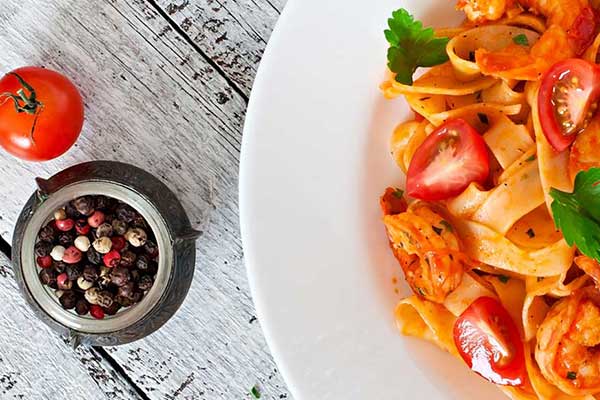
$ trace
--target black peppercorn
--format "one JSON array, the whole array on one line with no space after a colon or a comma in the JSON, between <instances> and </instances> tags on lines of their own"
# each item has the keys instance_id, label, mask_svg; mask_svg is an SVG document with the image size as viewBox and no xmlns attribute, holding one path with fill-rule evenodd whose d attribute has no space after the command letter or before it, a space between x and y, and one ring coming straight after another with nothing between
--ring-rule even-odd
<instances>
[{"instance_id":1,"label":"black peppercorn","mask_svg":"<svg viewBox=\"0 0 600 400\"><path fill-rule=\"evenodd\" d=\"M109 307L107 307L103 308L105 313L108 315L114 315L117 313L121 306L120 305L117 301L113 301L113 304Z\"/></svg>"},{"instance_id":2,"label":"black peppercorn","mask_svg":"<svg viewBox=\"0 0 600 400\"><path fill-rule=\"evenodd\" d=\"M119 288L117 294L119 296L121 296L126 298L130 298L132 297L134 292L135 286L133 282L129 282L124 285L120 287Z\"/></svg>"},{"instance_id":3,"label":"black peppercorn","mask_svg":"<svg viewBox=\"0 0 600 400\"><path fill-rule=\"evenodd\" d=\"M110 275L111 277L111 282L115 285L119 287L123 286L124 285L129 282L130 278L130 275L129 270L123 267L117 267L112 270Z\"/></svg>"},{"instance_id":4,"label":"black peppercorn","mask_svg":"<svg viewBox=\"0 0 600 400\"><path fill-rule=\"evenodd\" d=\"M130 272L130 280L137 283L142 275L140 274L139 270L135 269L132 269Z\"/></svg>"},{"instance_id":5,"label":"black peppercorn","mask_svg":"<svg viewBox=\"0 0 600 400\"><path fill-rule=\"evenodd\" d=\"M53 265L53 269L59 274L65 272L65 270L67 266L67 264L61 261L55 261Z\"/></svg>"},{"instance_id":6,"label":"black peppercorn","mask_svg":"<svg viewBox=\"0 0 600 400\"><path fill-rule=\"evenodd\" d=\"M88 302L84 299L79 299L76 304L75 309L76 313L79 315L86 315L89 311L89 306Z\"/></svg>"},{"instance_id":7,"label":"black peppercorn","mask_svg":"<svg viewBox=\"0 0 600 400\"><path fill-rule=\"evenodd\" d=\"M137 255L131 251L127 250L128 251L125 251L121 254L120 265L128 268L133 266L136 261L137 257Z\"/></svg>"},{"instance_id":8,"label":"black peppercorn","mask_svg":"<svg viewBox=\"0 0 600 400\"><path fill-rule=\"evenodd\" d=\"M46 225L46 226L42 228L38 234L38 238L40 241L53 242L55 239L56 235L56 231L53 226L49 225Z\"/></svg>"},{"instance_id":9,"label":"black peppercorn","mask_svg":"<svg viewBox=\"0 0 600 400\"><path fill-rule=\"evenodd\" d=\"M108 207L109 198L105 196L102 195L96 196L95 201L95 208L98 210L105 211L109 208Z\"/></svg>"},{"instance_id":10,"label":"black peppercorn","mask_svg":"<svg viewBox=\"0 0 600 400\"><path fill-rule=\"evenodd\" d=\"M82 216L77 210L72 203L73 202L69 202L65 207L65 211L68 218L74 219L78 219Z\"/></svg>"},{"instance_id":11,"label":"black peppercorn","mask_svg":"<svg viewBox=\"0 0 600 400\"><path fill-rule=\"evenodd\" d=\"M130 223L136 218L138 214L137 213L133 208L128 205L124 204L119 204L115 211L115 214L118 219L123 221L129 224Z\"/></svg>"},{"instance_id":12,"label":"black peppercorn","mask_svg":"<svg viewBox=\"0 0 600 400\"><path fill-rule=\"evenodd\" d=\"M140 228L146 230L148 229L148 225L145 219L139 214L138 213L132 221L131 224L133 227Z\"/></svg>"},{"instance_id":13,"label":"black peppercorn","mask_svg":"<svg viewBox=\"0 0 600 400\"><path fill-rule=\"evenodd\" d=\"M134 302L130 299L126 297L117 295L115 298L115 301L120 305L123 307L128 307L132 305L133 303Z\"/></svg>"},{"instance_id":14,"label":"black peppercorn","mask_svg":"<svg viewBox=\"0 0 600 400\"><path fill-rule=\"evenodd\" d=\"M134 304L137 303L139 303L143 297L143 292L139 291L135 291L131 298Z\"/></svg>"},{"instance_id":15,"label":"black peppercorn","mask_svg":"<svg viewBox=\"0 0 600 400\"><path fill-rule=\"evenodd\" d=\"M75 235L71 232L61 232L58 236L58 240L59 244L65 247L68 247L73 244L73 243L75 239Z\"/></svg>"},{"instance_id":16,"label":"black peppercorn","mask_svg":"<svg viewBox=\"0 0 600 400\"><path fill-rule=\"evenodd\" d=\"M97 238L104 237L108 237L112 236L113 232L113 229L111 224L106 222L104 223L103 223L99 226L98 227L95 232L95 237Z\"/></svg>"},{"instance_id":17,"label":"black peppercorn","mask_svg":"<svg viewBox=\"0 0 600 400\"><path fill-rule=\"evenodd\" d=\"M49 286L53 283L56 284L56 279L57 275L55 271L50 269L42 269L39 274L39 277L42 284Z\"/></svg>"},{"instance_id":18,"label":"black peppercorn","mask_svg":"<svg viewBox=\"0 0 600 400\"><path fill-rule=\"evenodd\" d=\"M139 289L143 291L146 291L150 289L153 285L154 281L152 277L148 275L143 275L139 280L138 285Z\"/></svg>"},{"instance_id":19,"label":"black peppercorn","mask_svg":"<svg viewBox=\"0 0 600 400\"><path fill-rule=\"evenodd\" d=\"M54 246L49 242L44 241L40 241L35 244L34 249L35 255L39 257L43 257L48 256L51 252Z\"/></svg>"},{"instance_id":20,"label":"black peppercorn","mask_svg":"<svg viewBox=\"0 0 600 400\"><path fill-rule=\"evenodd\" d=\"M158 263L155 261L149 261L147 271L146 269L145 273L151 276L154 276L158 271Z\"/></svg>"},{"instance_id":21,"label":"black peppercorn","mask_svg":"<svg viewBox=\"0 0 600 400\"><path fill-rule=\"evenodd\" d=\"M109 307L113 304L114 300L114 295L108 291L102 291L98 293L98 297L97 304L101 306L102 307L108 308Z\"/></svg>"},{"instance_id":22,"label":"black peppercorn","mask_svg":"<svg viewBox=\"0 0 600 400\"><path fill-rule=\"evenodd\" d=\"M96 265L101 265L103 261L102 260L102 255L96 251L93 247L90 247L86 253L87 258L90 263Z\"/></svg>"},{"instance_id":23,"label":"black peppercorn","mask_svg":"<svg viewBox=\"0 0 600 400\"><path fill-rule=\"evenodd\" d=\"M147 240L144 246L144 250L150 258L155 259L158 255L159 254L157 245L154 241L148 240Z\"/></svg>"},{"instance_id":24,"label":"black peppercorn","mask_svg":"<svg viewBox=\"0 0 600 400\"><path fill-rule=\"evenodd\" d=\"M66 266L65 271L69 280L71 281L75 281L80 277L82 273L81 268L79 265L75 264L70 264Z\"/></svg>"},{"instance_id":25,"label":"black peppercorn","mask_svg":"<svg viewBox=\"0 0 600 400\"><path fill-rule=\"evenodd\" d=\"M138 257L135 263L136 268L137 268L141 271L147 271L149 266L149 261L147 256L142 255Z\"/></svg>"},{"instance_id":26,"label":"black peppercorn","mask_svg":"<svg viewBox=\"0 0 600 400\"><path fill-rule=\"evenodd\" d=\"M82 275L85 280L91 282L95 282L97 279L99 275L99 269L96 267L92 265L88 265L84 267Z\"/></svg>"},{"instance_id":27,"label":"black peppercorn","mask_svg":"<svg viewBox=\"0 0 600 400\"><path fill-rule=\"evenodd\" d=\"M123 235L127 232L128 228L128 227L127 223L123 221L118 219L115 219L112 221L112 225L114 233L121 236Z\"/></svg>"},{"instance_id":28,"label":"black peppercorn","mask_svg":"<svg viewBox=\"0 0 600 400\"><path fill-rule=\"evenodd\" d=\"M62 295L59 300L64 309L72 309L76 306L77 302L77 296L75 292L71 290L66 290Z\"/></svg>"},{"instance_id":29,"label":"black peppercorn","mask_svg":"<svg viewBox=\"0 0 600 400\"><path fill-rule=\"evenodd\" d=\"M94 197L90 196L83 196L76 199L72 202L75 209L81 214L85 216L90 216L95 210L95 204Z\"/></svg>"}]
</instances>

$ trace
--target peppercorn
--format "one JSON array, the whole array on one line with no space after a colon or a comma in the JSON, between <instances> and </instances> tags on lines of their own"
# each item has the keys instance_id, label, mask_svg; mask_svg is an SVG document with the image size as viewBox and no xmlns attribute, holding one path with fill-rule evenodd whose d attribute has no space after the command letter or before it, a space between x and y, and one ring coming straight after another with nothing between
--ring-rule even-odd
<instances>
[{"instance_id":1,"label":"peppercorn","mask_svg":"<svg viewBox=\"0 0 600 400\"><path fill-rule=\"evenodd\" d=\"M115 219L114 214L105 214L105 221L103 222L110 224L112 227L112 223L114 219Z\"/></svg>"},{"instance_id":2,"label":"peppercorn","mask_svg":"<svg viewBox=\"0 0 600 400\"><path fill-rule=\"evenodd\" d=\"M149 261L147 256L143 255L140 256L136 258L135 267L141 271L146 271L148 268Z\"/></svg>"},{"instance_id":3,"label":"peppercorn","mask_svg":"<svg viewBox=\"0 0 600 400\"><path fill-rule=\"evenodd\" d=\"M96 282L99 288L103 290L108 289L110 284L112 283L111 278L109 274L105 275L100 275Z\"/></svg>"},{"instance_id":4,"label":"peppercorn","mask_svg":"<svg viewBox=\"0 0 600 400\"><path fill-rule=\"evenodd\" d=\"M91 228L88 223L86 219L78 219L75 224L75 229L78 235L86 235L90 232Z\"/></svg>"},{"instance_id":5,"label":"peppercorn","mask_svg":"<svg viewBox=\"0 0 600 400\"><path fill-rule=\"evenodd\" d=\"M129 282L118 288L117 295L120 296L130 299L134 292L135 286L133 282Z\"/></svg>"},{"instance_id":6,"label":"peppercorn","mask_svg":"<svg viewBox=\"0 0 600 400\"><path fill-rule=\"evenodd\" d=\"M121 220L129 224L136 218L137 214L137 213L131 206L122 203L116 208L115 213L116 217L120 220Z\"/></svg>"},{"instance_id":7,"label":"peppercorn","mask_svg":"<svg viewBox=\"0 0 600 400\"><path fill-rule=\"evenodd\" d=\"M72 202L69 202L65 207L65 211L67 215L67 217L73 219L77 219L81 217L81 215L76 209L73 205Z\"/></svg>"},{"instance_id":8,"label":"peppercorn","mask_svg":"<svg viewBox=\"0 0 600 400\"><path fill-rule=\"evenodd\" d=\"M62 220L67 218L67 215L65 210L63 209L59 209L54 212L53 216L55 220Z\"/></svg>"},{"instance_id":9,"label":"peppercorn","mask_svg":"<svg viewBox=\"0 0 600 400\"><path fill-rule=\"evenodd\" d=\"M42 284L49 286L53 283L56 284L56 279L57 275L55 271L51 269L44 269L39 272L39 277Z\"/></svg>"},{"instance_id":10,"label":"peppercorn","mask_svg":"<svg viewBox=\"0 0 600 400\"><path fill-rule=\"evenodd\" d=\"M115 250L112 250L105 254L103 258L104 265L110 268L113 268L119 265L121 256L119 252Z\"/></svg>"},{"instance_id":11,"label":"peppercorn","mask_svg":"<svg viewBox=\"0 0 600 400\"><path fill-rule=\"evenodd\" d=\"M155 259L159 254L158 246L155 242L151 240L147 240L146 244L144 246L144 250L150 258Z\"/></svg>"},{"instance_id":12,"label":"peppercorn","mask_svg":"<svg viewBox=\"0 0 600 400\"><path fill-rule=\"evenodd\" d=\"M97 304L98 299L98 295L100 291L97 287L93 287L87 290L86 289L84 296L87 301L91 304Z\"/></svg>"},{"instance_id":13,"label":"peppercorn","mask_svg":"<svg viewBox=\"0 0 600 400\"><path fill-rule=\"evenodd\" d=\"M154 281L151 276L147 275L142 275L138 283L138 286L140 290L146 291L150 289L153 285Z\"/></svg>"},{"instance_id":14,"label":"peppercorn","mask_svg":"<svg viewBox=\"0 0 600 400\"><path fill-rule=\"evenodd\" d=\"M59 245L53 247L50 254L54 261L62 261L65 251L66 250L65 247Z\"/></svg>"},{"instance_id":15,"label":"peppercorn","mask_svg":"<svg viewBox=\"0 0 600 400\"><path fill-rule=\"evenodd\" d=\"M72 202L74 207L79 213L85 216L89 216L93 214L95 209L95 204L94 197L90 196L83 196L76 199Z\"/></svg>"},{"instance_id":16,"label":"peppercorn","mask_svg":"<svg viewBox=\"0 0 600 400\"><path fill-rule=\"evenodd\" d=\"M100 265L102 262L102 255L96 251L93 247L90 247L86 253L87 258L90 263L96 265Z\"/></svg>"},{"instance_id":17,"label":"peppercorn","mask_svg":"<svg viewBox=\"0 0 600 400\"><path fill-rule=\"evenodd\" d=\"M144 295L144 293L138 290L139 291L135 291L131 298L134 304L140 302Z\"/></svg>"},{"instance_id":18,"label":"peppercorn","mask_svg":"<svg viewBox=\"0 0 600 400\"><path fill-rule=\"evenodd\" d=\"M99 273L98 268L92 265L86 265L83 270L82 275L85 280L92 282L96 281L99 275Z\"/></svg>"},{"instance_id":19,"label":"peppercorn","mask_svg":"<svg viewBox=\"0 0 600 400\"><path fill-rule=\"evenodd\" d=\"M105 222L98 226L95 232L95 235L97 238L102 237L108 237L112 236L113 232L113 229L111 224Z\"/></svg>"},{"instance_id":20,"label":"peppercorn","mask_svg":"<svg viewBox=\"0 0 600 400\"><path fill-rule=\"evenodd\" d=\"M127 297L117 295L115 298L115 301L120 305L123 307L130 307L133 303L133 301Z\"/></svg>"},{"instance_id":21,"label":"peppercorn","mask_svg":"<svg viewBox=\"0 0 600 400\"><path fill-rule=\"evenodd\" d=\"M101 306L101 307L105 307L107 308L111 306L113 304L114 300L114 295L108 291L100 291L98 294L97 304Z\"/></svg>"},{"instance_id":22,"label":"peppercorn","mask_svg":"<svg viewBox=\"0 0 600 400\"><path fill-rule=\"evenodd\" d=\"M118 302L114 301L112 305L111 306L107 308L103 308L104 311L106 315L115 315L119 310L121 306L120 305Z\"/></svg>"},{"instance_id":23,"label":"peppercorn","mask_svg":"<svg viewBox=\"0 0 600 400\"><path fill-rule=\"evenodd\" d=\"M80 276L77 280L77 286L81 289L85 291L93 287L94 283L94 282L86 280L83 276Z\"/></svg>"},{"instance_id":24,"label":"peppercorn","mask_svg":"<svg viewBox=\"0 0 600 400\"><path fill-rule=\"evenodd\" d=\"M47 225L42 228L38 234L38 238L40 241L53 242L55 239L56 235L56 231L54 227L52 222L52 223Z\"/></svg>"},{"instance_id":25,"label":"peppercorn","mask_svg":"<svg viewBox=\"0 0 600 400\"><path fill-rule=\"evenodd\" d=\"M62 295L59 300L64 309L72 309L76 306L77 300L77 296L75 292L71 290L66 290Z\"/></svg>"},{"instance_id":26,"label":"peppercorn","mask_svg":"<svg viewBox=\"0 0 600 400\"><path fill-rule=\"evenodd\" d=\"M111 277L111 282L115 285L119 287L129 282L130 278L130 275L129 270L123 267L117 267L112 270L110 275Z\"/></svg>"},{"instance_id":27,"label":"peppercorn","mask_svg":"<svg viewBox=\"0 0 600 400\"><path fill-rule=\"evenodd\" d=\"M77 249L83 252L87 252L89 249L91 245L89 238L86 236L80 235L82 236L78 236L74 241L74 244Z\"/></svg>"},{"instance_id":28,"label":"peppercorn","mask_svg":"<svg viewBox=\"0 0 600 400\"><path fill-rule=\"evenodd\" d=\"M75 307L75 310L78 315L86 315L89 311L89 305L85 299L79 299Z\"/></svg>"},{"instance_id":29,"label":"peppercorn","mask_svg":"<svg viewBox=\"0 0 600 400\"><path fill-rule=\"evenodd\" d=\"M69 218L66 219L61 220L57 220L56 219L55 224L58 230L65 232L69 231L74 228L75 223L73 219Z\"/></svg>"},{"instance_id":30,"label":"peppercorn","mask_svg":"<svg viewBox=\"0 0 600 400\"><path fill-rule=\"evenodd\" d=\"M117 251L120 252L127 247L127 243L124 237L120 236L115 236L111 238L112 244L112 249Z\"/></svg>"},{"instance_id":31,"label":"peppercorn","mask_svg":"<svg viewBox=\"0 0 600 400\"><path fill-rule=\"evenodd\" d=\"M95 197L95 207L97 210L108 211L109 207L110 198L106 196L100 195Z\"/></svg>"},{"instance_id":32,"label":"peppercorn","mask_svg":"<svg viewBox=\"0 0 600 400\"><path fill-rule=\"evenodd\" d=\"M50 255L54 247L51 242L41 241L35 244L34 249L35 255L38 257L44 257Z\"/></svg>"},{"instance_id":33,"label":"peppercorn","mask_svg":"<svg viewBox=\"0 0 600 400\"><path fill-rule=\"evenodd\" d=\"M58 243L63 246L67 247L73 242L75 238L75 234L72 232L61 232L58 236Z\"/></svg>"},{"instance_id":34,"label":"peppercorn","mask_svg":"<svg viewBox=\"0 0 600 400\"><path fill-rule=\"evenodd\" d=\"M65 269L65 273L67 274L69 280L74 281L76 281L82 274L81 268L78 265L74 264L70 264L72 265L67 265Z\"/></svg>"},{"instance_id":35,"label":"peppercorn","mask_svg":"<svg viewBox=\"0 0 600 400\"><path fill-rule=\"evenodd\" d=\"M58 274L63 273L66 269L67 264L61 261L59 261L53 263L53 268Z\"/></svg>"},{"instance_id":36,"label":"peppercorn","mask_svg":"<svg viewBox=\"0 0 600 400\"><path fill-rule=\"evenodd\" d=\"M111 250L112 246L112 241L107 237L100 237L93 242L93 248L98 252L102 254L106 254Z\"/></svg>"},{"instance_id":37,"label":"peppercorn","mask_svg":"<svg viewBox=\"0 0 600 400\"><path fill-rule=\"evenodd\" d=\"M69 264L74 264L79 262L82 258L82 254L80 250L79 250L74 246L70 246L65 250L62 261Z\"/></svg>"},{"instance_id":38,"label":"peppercorn","mask_svg":"<svg viewBox=\"0 0 600 400\"><path fill-rule=\"evenodd\" d=\"M141 275L139 270L135 269L132 269L130 272L130 280L137 283L140 279Z\"/></svg>"},{"instance_id":39,"label":"peppercorn","mask_svg":"<svg viewBox=\"0 0 600 400\"><path fill-rule=\"evenodd\" d=\"M115 234L120 236L125 234L126 233L128 229L128 224L123 221L118 219L114 219L112 222L112 226Z\"/></svg>"},{"instance_id":40,"label":"peppercorn","mask_svg":"<svg viewBox=\"0 0 600 400\"><path fill-rule=\"evenodd\" d=\"M147 239L147 234L143 229L139 228L130 228L125 234L125 239L134 247L141 247L146 243Z\"/></svg>"},{"instance_id":41,"label":"peppercorn","mask_svg":"<svg viewBox=\"0 0 600 400\"><path fill-rule=\"evenodd\" d=\"M132 226L136 228L140 228L145 230L148 229L148 225L145 219L139 214L137 214L134 218L131 223Z\"/></svg>"},{"instance_id":42,"label":"peppercorn","mask_svg":"<svg viewBox=\"0 0 600 400\"><path fill-rule=\"evenodd\" d=\"M52 266L53 262L53 260L51 256L49 255L42 257L37 257L36 261L39 267L40 266L42 268L49 268Z\"/></svg>"},{"instance_id":43,"label":"peppercorn","mask_svg":"<svg viewBox=\"0 0 600 400\"><path fill-rule=\"evenodd\" d=\"M88 217L87 221L89 225L93 228L96 228L100 226L105 220L105 214L101 211L95 211L92 215Z\"/></svg>"},{"instance_id":44,"label":"peppercorn","mask_svg":"<svg viewBox=\"0 0 600 400\"><path fill-rule=\"evenodd\" d=\"M158 269L158 263L155 261L150 260L148 264L148 269L145 271L147 275L153 276L157 273Z\"/></svg>"},{"instance_id":45,"label":"peppercorn","mask_svg":"<svg viewBox=\"0 0 600 400\"><path fill-rule=\"evenodd\" d=\"M133 266L136 261L137 257L137 255L131 251L124 251L121 255L120 265L128 268Z\"/></svg>"},{"instance_id":46,"label":"peppercorn","mask_svg":"<svg viewBox=\"0 0 600 400\"><path fill-rule=\"evenodd\" d=\"M93 304L89 306L89 312L92 317L96 319L103 319L105 316L105 314L103 310L100 306Z\"/></svg>"},{"instance_id":47,"label":"peppercorn","mask_svg":"<svg viewBox=\"0 0 600 400\"><path fill-rule=\"evenodd\" d=\"M57 285L60 290L70 290L72 287L72 281L70 281L66 272L63 272L57 276Z\"/></svg>"}]
</instances>

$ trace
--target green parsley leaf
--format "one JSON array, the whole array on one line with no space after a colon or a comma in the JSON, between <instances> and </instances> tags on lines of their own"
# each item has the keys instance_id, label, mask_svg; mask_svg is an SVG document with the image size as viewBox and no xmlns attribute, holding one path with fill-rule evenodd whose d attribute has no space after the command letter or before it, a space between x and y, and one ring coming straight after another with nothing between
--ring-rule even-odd
<instances>
[{"instance_id":1,"label":"green parsley leaf","mask_svg":"<svg viewBox=\"0 0 600 400\"><path fill-rule=\"evenodd\" d=\"M513 42L519 45L526 46L530 45L529 44L527 37L525 34L520 34L513 37Z\"/></svg>"},{"instance_id":2,"label":"green parsley leaf","mask_svg":"<svg viewBox=\"0 0 600 400\"><path fill-rule=\"evenodd\" d=\"M562 232L566 242L570 245L576 245L580 252L587 256L600 261L600 184L600 168L592 168L587 171L579 172L576 177L573 193L568 193L552 188L549 193L553 199L551 206L554 221L558 229Z\"/></svg>"},{"instance_id":3,"label":"green parsley leaf","mask_svg":"<svg viewBox=\"0 0 600 400\"><path fill-rule=\"evenodd\" d=\"M503 284L506 284L509 280L511 278L505 275L499 275L498 278Z\"/></svg>"},{"instance_id":4,"label":"green parsley leaf","mask_svg":"<svg viewBox=\"0 0 600 400\"><path fill-rule=\"evenodd\" d=\"M576 379L577 375L577 373L572 371L569 371L567 374L566 378L572 380Z\"/></svg>"},{"instance_id":5,"label":"green parsley leaf","mask_svg":"<svg viewBox=\"0 0 600 400\"><path fill-rule=\"evenodd\" d=\"M412 76L418 67L430 67L441 64L449 60L445 48L450 38L435 38L433 28L423 28L422 22L414 20L413 16L408 13L405 9L400 9L392 12L392 18L388 19L388 24L389 28L384 31L385 36L390 45L387 56L389 69L396 74L396 81L408 85L412 85L413 81Z\"/></svg>"},{"instance_id":6,"label":"green parsley leaf","mask_svg":"<svg viewBox=\"0 0 600 400\"><path fill-rule=\"evenodd\" d=\"M530 162L534 161L535 159L536 161L536 156L535 154L531 156L526 159L525 161Z\"/></svg>"},{"instance_id":7,"label":"green parsley leaf","mask_svg":"<svg viewBox=\"0 0 600 400\"><path fill-rule=\"evenodd\" d=\"M394 192L393 193L394 196L401 199L403 197L404 193L404 191L400 189L396 188Z\"/></svg>"},{"instance_id":8,"label":"green parsley leaf","mask_svg":"<svg viewBox=\"0 0 600 400\"><path fill-rule=\"evenodd\" d=\"M442 220L438 223L441 225L445 227L449 232L453 232L453 228L451 224L447 221L446 220Z\"/></svg>"},{"instance_id":9,"label":"green parsley leaf","mask_svg":"<svg viewBox=\"0 0 600 400\"><path fill-rule=\"evenodd\" d=\"M252 387L250 391L252 395L255 399L259 399L261 398L261 394L257 386L256 385Z\"/></svg>"}]
</instances>

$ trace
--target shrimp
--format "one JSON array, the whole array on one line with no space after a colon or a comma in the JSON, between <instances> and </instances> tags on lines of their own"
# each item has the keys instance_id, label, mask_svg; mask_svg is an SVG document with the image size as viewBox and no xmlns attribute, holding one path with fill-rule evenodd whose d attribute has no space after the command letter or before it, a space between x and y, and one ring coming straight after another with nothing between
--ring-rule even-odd
<instances>
[{"instance_id":1,"label":"shrimp","mask_svg":"<svg viewBox=\"0 0 600 400\"><path fill-rule=\"evenodd\" d=\"M579 290L555 303L549 311L537 332L537 346L535 352L535 358L544 377L550 382L569 395L577 396L590 395L600 393L600 352L597 347L600 343L600 292L594 287L586 287Z\"/></svg>"},{"instance_id":2,"label":"shrimp","mask_svg":"<svg viewBox=\"0 0 600 400\"><path fill-rule=\"evenodd\" d=\"M600 264L595 260L586 256L577 256L574 260L575 264L586 274L591 277L597 287L600 288Z\"/></svg>"},{"instance_id":3,"label":"shrimp","mask_svg":"<svg viewBox=\"0 0 600 400\"><path fill-rule=\"evenodd\" d=\"M526 9L536 14L540 14L546 17L548 29L531 48L517 44L512 44L501 50L492 52L485 49L478 49L475 53L475 60L483 74L506 79L536 80L556 62L582 54L593 41L597 27L595 15L587 0L460 0L457 7L464 10L469 20L476 22L496 21L505 15L513 15L521 10Z\"/></svg>"},{"instance_id":4,"label":"shrimp","mask_svg":"<svg viewBox=\"0 0 600 400\"><path fill-rule=\"evenodd\" d=\"M423 204L418 204L399 214L384 216L384 221L391 247L402 268L407 282L413 291L419 296L436 303L443 303L447 295L457 288L461 282L463 274L470 264L467 256L460 251L460 244L451 225L427 205Z\"/></svg>"},{"instance_id":5,"label":"shrimp","mask_svg":"<svg viewBox=\"0 0 600 400\"><path fill-rule=\"evenodd\" d=\"M600 154L598 150L600 147L600 114L596 114L585 129L578 134L576 139L571 147L569 159L569 173L573 182L578 172L587 170L593 167L600 167ZM594 113L597 108L597 104L592 104L589 113Z\"/></svg>"}]
</instances>

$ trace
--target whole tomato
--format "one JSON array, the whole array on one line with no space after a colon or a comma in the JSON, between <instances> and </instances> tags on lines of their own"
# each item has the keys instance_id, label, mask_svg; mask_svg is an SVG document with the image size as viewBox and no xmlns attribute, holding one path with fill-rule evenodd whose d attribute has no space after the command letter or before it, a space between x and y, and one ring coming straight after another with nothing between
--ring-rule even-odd
<instances>
[{"instance_id":1,"label":"whole tomato","mask_svg":"<svg viewBox=\"0 0 600 400\"><path fill-rule=\"evenodd\" d=\"M0 79L0 145L8 152L19 158L32 161L45 161L58 157L67 151L75 142L79 136L83 125L84 113L83 100L78 90L71 81L60 73L48 69L37 67L23 67L10 72Z\"/></svg>"}]
</instances>

